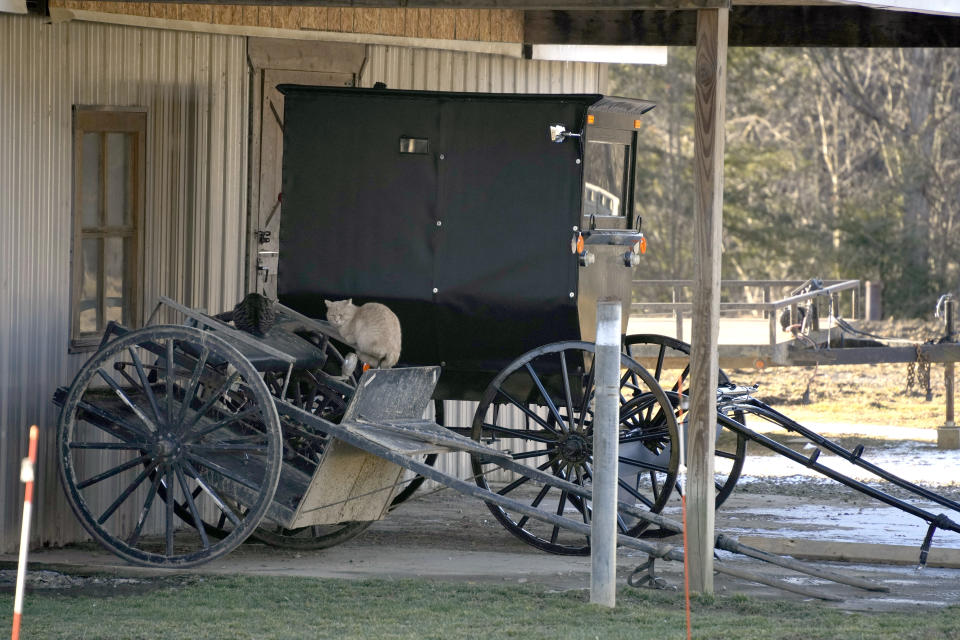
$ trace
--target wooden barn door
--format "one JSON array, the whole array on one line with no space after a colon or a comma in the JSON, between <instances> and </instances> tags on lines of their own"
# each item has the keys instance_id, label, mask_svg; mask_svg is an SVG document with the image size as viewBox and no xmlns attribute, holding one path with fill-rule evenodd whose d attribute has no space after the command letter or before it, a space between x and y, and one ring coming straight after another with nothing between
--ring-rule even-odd
<instances>
[{"instance_id":1,"label":"wooden barn door","mask_svg":"<svg viewBox=\"0 0 960 640\"><path fill-rule=\"evenodd\" d=\"M277 297L277 271L279 251L279 231L282 212L282 197L283 117L284 109L283 94L276 88L283 84L298 84L348 87L355 86L365 57L365 46L359 45L250 38L248 46L248 56L253 69L253 108L251 118L250 224L248 250L247 291L256 291L273 299Z\"/></svg>"}]
</instances>

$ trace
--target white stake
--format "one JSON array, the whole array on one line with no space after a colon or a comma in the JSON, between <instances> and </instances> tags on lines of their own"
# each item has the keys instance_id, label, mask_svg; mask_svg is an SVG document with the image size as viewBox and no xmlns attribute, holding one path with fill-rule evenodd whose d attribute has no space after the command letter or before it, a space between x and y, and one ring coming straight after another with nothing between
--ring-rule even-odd
<instances>
[{"instance_id":1,"label":"white stake","mask_svg":"<svg viewBox=\"0 0 960 640\"><path fill-rule=\"evenodd\" d=\"M30 427L29 438L29 448L28 457L22 460L20 480L26 484L20 542L18 570L15 595L13 623L11 640L19 640L23 601L23 596L27 565L27 556L29 545L29 535L32 510L32 499L34 480L34 470L37 453L38 427L34 425Z\"/></svg>"}]
</instances>

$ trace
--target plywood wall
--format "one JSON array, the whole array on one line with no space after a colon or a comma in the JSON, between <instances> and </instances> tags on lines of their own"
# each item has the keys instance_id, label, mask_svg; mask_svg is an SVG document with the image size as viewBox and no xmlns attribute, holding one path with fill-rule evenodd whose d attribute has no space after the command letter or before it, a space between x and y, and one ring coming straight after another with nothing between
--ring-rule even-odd
<instances>
[{"instance_id":1,"label":"plywood wall","mask_svg":"<svg viewBox=\"0 0 960 640\"><path fill-rule=\"evenodd\" d=\"M485 10L308 7L130 2L109 2L78 0L50 0L50 6L62 8L216 24L269 27L296 30L308 30L400 36L421 38L520 43L523 39L523 11L511 10Z\"/></svg>"}]
</instances>

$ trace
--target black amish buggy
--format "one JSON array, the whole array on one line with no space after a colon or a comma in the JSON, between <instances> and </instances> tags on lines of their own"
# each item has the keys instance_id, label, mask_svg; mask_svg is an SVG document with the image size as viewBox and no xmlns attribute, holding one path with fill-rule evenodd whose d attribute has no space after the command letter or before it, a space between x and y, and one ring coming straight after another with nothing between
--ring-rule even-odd
<instances>
[{"instance_id":1,"label":"black amish buggy","mask_svg":"<svg viewBox=\"0 0 960 640\"><path fill-rule=\"evenodd\" d=\"M260 336L244 332L216 317L162 297L146 326L135 330L111 323L98 350L54 400L62 406L57 435L61 479L71 506L88 533L118 556L147 566L190 567L227 553L249 537L287 548L320 549L351 539L408 497L424 477L483 500L508 531L542 550L568 555L590 552L595 306L601 298L617 298L629 310L631 278L645 248L634 181L638 141L650 102L597 95L477 94L286 86L284 114L283 196L278 283L273 325ZM664 336L624 336L621 361L619 439L619 543L659 557L671 553L636 536L680 530L678 525L656 515L676 493L685 421L689 345ZM869 470L883 480L955 511L960 505L879 470L862 459L863 447L848 451L750 397L755 388L734 386L719 372L716 502L721 505L737 483L749 440L930 522L926 550L936 528L960 531L959 525L834 471L816 460L821 448ZM343 367L352 346L325 319L325 299L383 302L399 316L403 334L400 367L351 372ZM745 426L747 413L804 437L818 448L813 456L802 455ZM442 399L478 401L472 425L443 425ZM469 453L471 471L464 479L432 467L438 453ZM717 547L743 550L724 537Z\"/></svg>"}]
</instances>

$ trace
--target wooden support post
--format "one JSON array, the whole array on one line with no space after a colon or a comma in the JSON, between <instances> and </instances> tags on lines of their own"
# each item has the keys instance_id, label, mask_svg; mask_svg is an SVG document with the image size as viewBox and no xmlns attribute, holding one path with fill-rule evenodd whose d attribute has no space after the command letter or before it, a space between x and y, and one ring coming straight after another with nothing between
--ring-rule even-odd
<instances>
[{"instance_id":1,"label":"wooden support post","mask_svg":"<svg viewBox=\"0 0 960 640\"><path fill-rule=\"evenodd\" d=\"M723 175L728 9L698 10L696 46L695 133L694 161L695 203L693 228L694 242L694 281L692 309L689 433L687 458L688 468L687 496L688 556L691 590L703 594L713 594L714 508L714 455L716 416L716 389L718 381L718 353Z\"/></svg>"},{"instance_id":2,"label":"wooden support post","mask_svg":"<svg viewBox=\"0 0 960 640\"><path fill-rule=\"evenodd\" d=\"M591 603L609 607L615 607L616 585L617 512L618 488L618 446L621 327L621 300L599 301L597 308L597 324L596 355L594 364L595 378L595 414L593 440L593 517L591 523Z\"/></svg>"}]
</instances>

